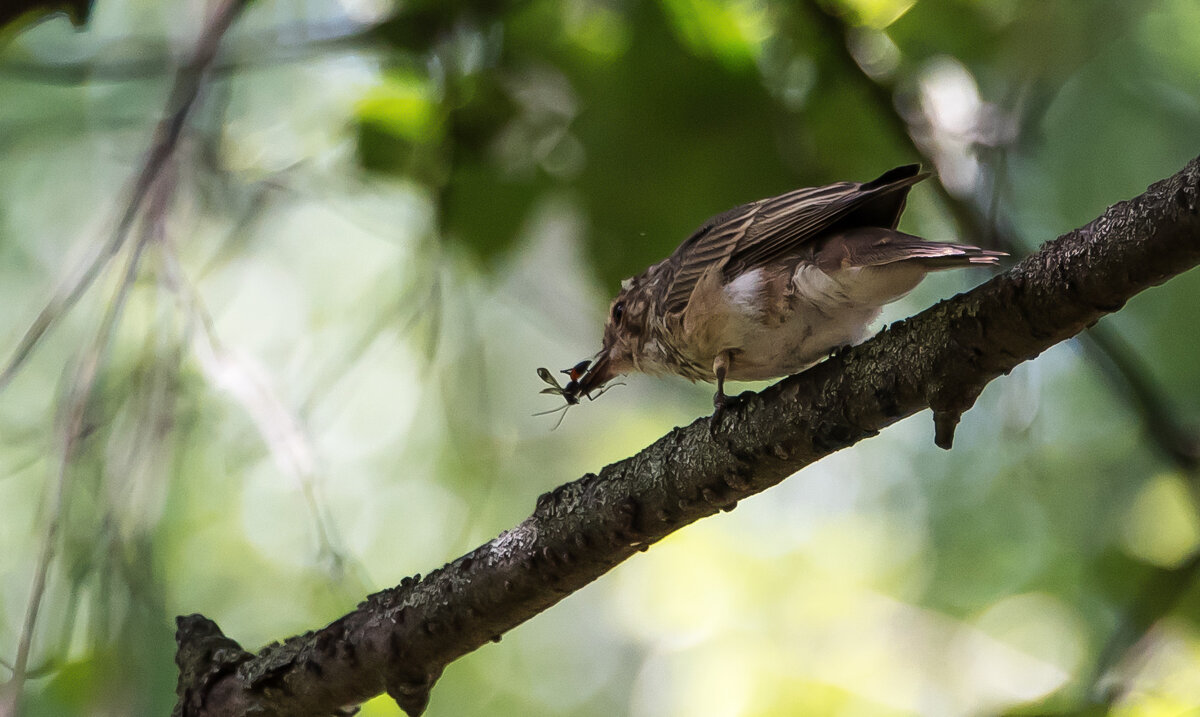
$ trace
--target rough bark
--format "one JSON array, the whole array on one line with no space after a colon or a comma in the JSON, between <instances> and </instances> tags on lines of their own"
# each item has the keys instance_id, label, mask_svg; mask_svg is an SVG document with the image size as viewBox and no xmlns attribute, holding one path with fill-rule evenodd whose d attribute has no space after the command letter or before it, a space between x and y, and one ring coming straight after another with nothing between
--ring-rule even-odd
<instances>
[{"instance_id":1,"label":"rough bark","mask_svg":"<svg viewBox=\"0 0 1200 717\"><path fill-rule=\"evenodd\" d=\"M954 427L988 382L1122 307L1130 297L1200 263L1200 163L1200 158L1132 200L1115 205L1087 226L1066 234L974 290L945 301L812 368L756 394L746 394L713 431L706 417L674 430L638 454L540 496L533 514L513 529L438 570L368 597L357 609L325 627L248 654L201 616L180 617L178 634L180 673L178 716L336 714L385 690L412 716L424 711L432 686L446 664L505 633L673 531L772 486L803 467L923 409L933 408L937 444L949 448Z\"/></svg>"}]
</instances>

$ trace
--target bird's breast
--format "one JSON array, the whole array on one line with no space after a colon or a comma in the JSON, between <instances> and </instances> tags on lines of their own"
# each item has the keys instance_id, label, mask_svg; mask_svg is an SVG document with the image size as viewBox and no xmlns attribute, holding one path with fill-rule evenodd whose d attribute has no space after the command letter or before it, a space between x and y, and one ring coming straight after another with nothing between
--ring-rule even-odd
<instances>
[{"instance_id":1,"label":"bird's breast","mask_svg":"<svg viewBox=\"0 0 1200 717\"><path fill-rule=\"evenodd\" d=\"M707 297L691 309L703 306L705 310L687 317L687 330L680 332L683 340L675 342L675 349L690 369L675 372L693 379L714 380L711 365L717 355L728 350L734 353L728 376L734 380L766 380L796 373L814 364L836 348L862 341L881 307L874 302L862 302L843 283L809 263L802 262L788 266L758 268L735 277L722 286L719 295Z\"/></svg>"}]
</instances>

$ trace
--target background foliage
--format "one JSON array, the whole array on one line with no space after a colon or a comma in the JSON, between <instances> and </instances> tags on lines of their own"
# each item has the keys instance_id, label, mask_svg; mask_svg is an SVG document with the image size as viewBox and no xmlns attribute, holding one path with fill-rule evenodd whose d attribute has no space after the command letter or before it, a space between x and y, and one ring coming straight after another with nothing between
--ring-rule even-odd
<instances>
[{"instance_id":1,"label":"background foliage","mask_svg":"<svg viewBox=\"0 0 1200 717\"><path fill-rule=\"evenodd\" d=\"M733 0L539 0L523 3L351 0L326 4L257 1L234 25L167 174L175 191L136 228L151 240L139 257L130 241L0 392L0 675L8 675L36 603L25 704L28 715L164 715L174 702L173 615L202 611L248 647L317 626L346 612L365 593L442 564L524 518L540 492L634 452L670 428L710 411L711 387L638 377L553 426L534 367L566 367L596 351L607 300L620 280L664 256L709 214L797 186L872 177L904 161L933 163L953 203L927 183L915 190L902 228L934 238L986 244L1005 234L1032 248L1177 170L1197 152L1200 115L1200 7L1192 0L838 0L823 4ZM1200 594L1191 582L1200 536L1194 464L1162 450L1163 421L1189 428L1200 419L1199 277L1194 271L1134 301L1104 325L1121 336L1130 374L1163 399L1152 421L1104 356L1064 344L991 386L962 423L953 453L935 450L925 414L797 475L773 491L677 534L488 648L452 665L435 692L429 715L945 715L1076 710L1108 688L1116 714L1176 714L1200 707ZM35 315L112 231L180 63L193 48L205 3L98 0L80 31L63 17L7 30L0 63L0 347L15 347ZM894 320L986 278L968 273L936 276L885 316ZM981 216L978 236L962 234L953 207ZM110 342L96 335L125 291ZM374 700L365 715L397 714L387 700ZM33 601L30 588L44 571L48 589ZM1137 641L1121 661L1105 653Z\"/></svg>"}]
</instances>

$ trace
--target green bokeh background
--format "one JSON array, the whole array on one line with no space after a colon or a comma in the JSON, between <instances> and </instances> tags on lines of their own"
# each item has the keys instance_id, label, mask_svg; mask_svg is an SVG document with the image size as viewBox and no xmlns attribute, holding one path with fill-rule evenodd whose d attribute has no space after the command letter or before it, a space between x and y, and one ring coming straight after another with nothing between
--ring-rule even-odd
<instances>
[{"instance_id":1,"label":"green bokeh background","mask_svg":"<svg viewBox=\"0 0 1200 717\"><path fill-rule=\"evenodd\" d=\"M445 563L522 520L543 491L634 453L671 428L710 411L711 387L643 376L570 413L556 432L534 368L568 366L596 351L607 301L621 280L664 256L706 217L736 204L805 185L872 177L897 164L919 160L936 169L956 198L1033 248L1178 170L1200 150L1200 6L1193 0L834 0L821 4L735 0L537 0L525 3L347 0L340 3L254 2L232 29L168 172L175 187L132 285L69 456L64 435L81 368L119 288L130 245L50 332L0 398L0 682L9 678L48 526L59 525L35 633L23 706L28 715L166 715L174 701L173 616L201 611L249 649L327 623L372 591ZM428 715L974 715L1081 711L1095 690L1094 665L1150 579L1193 558L1200 543L1194 475L1161 453L1122 385L1077 343L1062 344L990 386L963 421L952 453L936 450L926 413L797 474L777 488L674 535L515 631L449 667L434 692ZM204 3L97 0L83 30L60 17L8 31L0 48L0 348L10 352L41 308L110 234L165 105L175 67L193 46ZM1200 424L1200 275L1193 271L1139 297L1103 324L1136 350L1138 375L1158 389L1181 426ZM1200 591L1189 585L1113 673L1115 715L1176 715L1200 709ZM985 244L991 237L962 235L929 182L915 189L902 228L934 238ZM884 315L893 321L987 278L984 271L937 275ZM849 29L852 64L823 10ZM897 130L897 116L915 128L923 156ZM381 698L364 715L399 714ZM880 104L871 81L896 100Z\"/></svg>"}]
</instances>

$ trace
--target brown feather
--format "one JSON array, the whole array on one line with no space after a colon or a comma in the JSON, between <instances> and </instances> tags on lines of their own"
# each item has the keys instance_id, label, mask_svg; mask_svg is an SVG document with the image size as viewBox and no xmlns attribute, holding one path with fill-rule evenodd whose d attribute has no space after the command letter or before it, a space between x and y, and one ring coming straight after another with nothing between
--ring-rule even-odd
<instances>
[{"instance_id":1,"label":"brown feather","mask_svg":"<svg viewBox=\"0 0 1200 717\"><path fill-rule=\"evenodd\" d=\"M853 229L830 236L824 241L813 257L814 263L825 273L856 267L880 266L903 261L916 261L929 270L956 268L972 265L994 265L1005 254L967 245L928 241L912 235L881 227L866 227Z\"/></svg>"},{"instance_id":2,"label":"brown feather","mask_svg":"<svg viewBox=\"0 0 1200 717\"><path fill-rule=\"evenodd\" d=\"M726 281L743 273L813 249L809 243L833 230L862 226L894 228L904 207L908 189L929 175L920 173L918 165L907 165L889 171L877 179L866 183L841 182L820 187L798 189L776 197L745 204L711 218L676 249L666 262L668 289L659 310L666 314L681 313L690 301L700 277L715 265L719 266Z\"/></svg>"}]
</instances>

